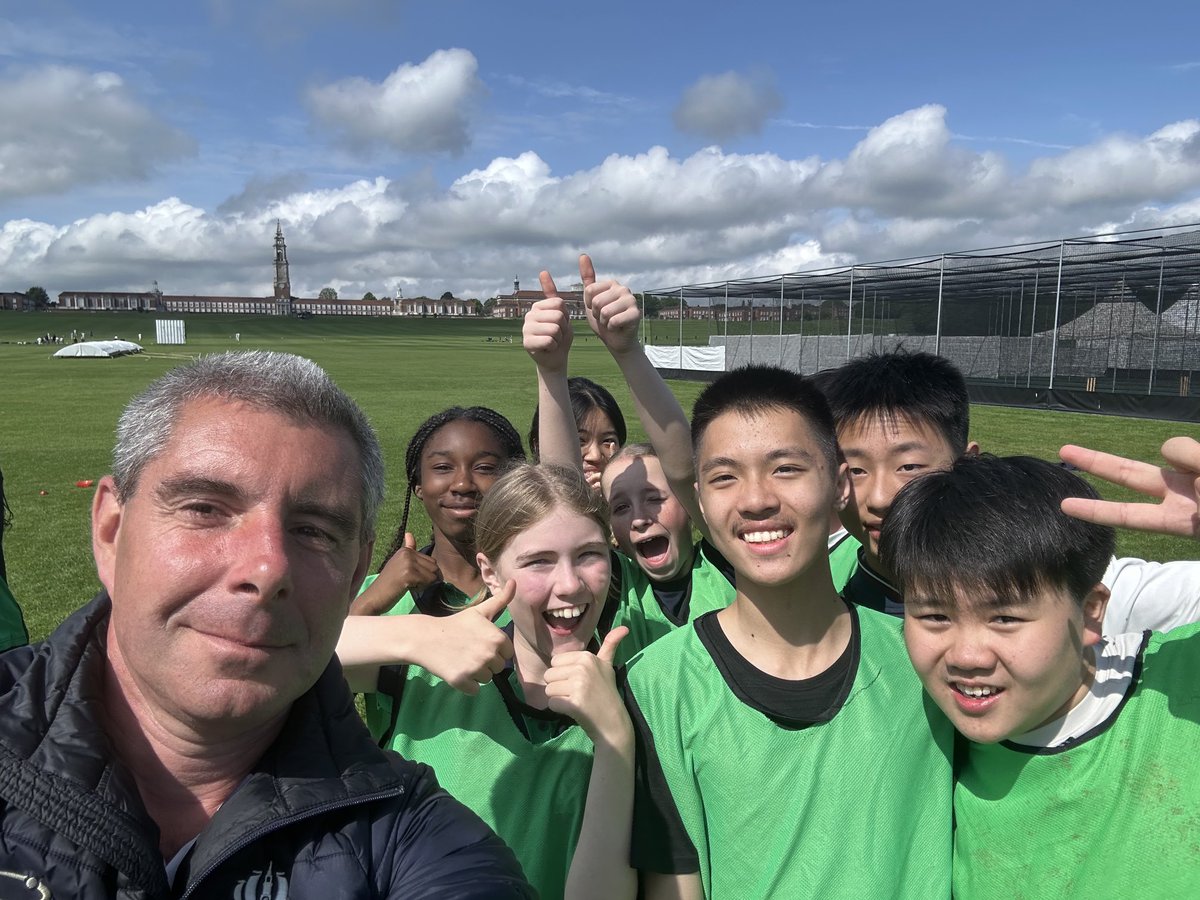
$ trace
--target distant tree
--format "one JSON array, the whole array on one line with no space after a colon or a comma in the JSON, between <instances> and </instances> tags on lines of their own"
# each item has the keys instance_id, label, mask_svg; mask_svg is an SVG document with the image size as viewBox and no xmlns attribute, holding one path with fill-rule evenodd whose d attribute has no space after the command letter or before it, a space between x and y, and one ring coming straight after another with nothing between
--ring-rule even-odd
<instances>
[{"instance_id":1,"label":"distant tree","mask_svg":"<svg viewBox=\"0 0 1200 900\"><path fill-rule=\"evenodd\" d=\"M45 309L49 304L49 298L48 294L44 288L40 286L31 286L25 293L29 305L35 309Z\"/></svg>"},{"instance_id":2,"label":"distant tree","mask_svg":"<svg viewBox=\"0 0 1200 900\"><path fill-rule=\"evenodd\" d=\"M662 301L659 297L652 295L639 294L638 297L642 302L643 306L643 315L647 318L658 318L662 305Z\"/></svg>"},{"instance_id":3,"label":"distant tree","mask_svg":"<svg viewBox=\"0 0 1200 900\"><path fill-rule=\"evenodd\" d=\"M481 316L484 314L484 305L477 299L470 299L467 301L474 315Z\"/></svg>"},{"instance_id":4,"label":"distant tree","mask_svg":"<svg viewBox=\"0 0 1200 900\"><path fill-rule=\"evenodd\" d=\"M336 300L338 299L338 294L332 287L325 287L318 293L318 299L323 301Z\"/></svg>"},{"instance_id":5,"label":"distant tree","mask_svg":"<svg viewBox=\"0 0 1200 900\"><path fill-rule=\"evenodd\" d=\"M440 299L444 301L456 299L455 298L452 291L447 291L441 295Z\"/></svg>"},{"instance_id":6,"label":"distant tree","mask_svg":"<svg viewBox=\"0 0 1200 900\"><path fill-rule=\"evenodd\" d=\"M372 292L368 291L362 297L362 301L375 301L376 299L375 295Z\"/></svg>"},{"instance_id":7,"label":"distant tree","mask_svg":"<svg viewBox=\"0 0 1200 900\"><path fill-rule=\"evenodd\" d=\"M484 301L482 305L482 315L489 318L493 313L494 308L497 302L496 298L492 297Z\"/></svg>"}]
</instances>

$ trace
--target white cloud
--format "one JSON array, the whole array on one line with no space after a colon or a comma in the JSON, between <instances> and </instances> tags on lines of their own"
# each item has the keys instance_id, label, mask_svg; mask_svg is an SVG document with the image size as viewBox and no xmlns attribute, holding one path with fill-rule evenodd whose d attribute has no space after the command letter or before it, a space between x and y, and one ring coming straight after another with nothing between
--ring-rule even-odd
<instances>
[{"instance_id":1,"label":"white cloud","mask_svg":"<svg viewBox=\"0 0 1200 900\"><path fill-rule=\"evenodd\" d=\"M0 121L5 125L0 140L0 199L64 192L79 185L109 181L145 179L161 164L194 152L194 142L139 103L121 77L111 72L91 72L63 66L43 66L0 80Z\"/></svg>"},{"instance_id":2,"label":"white cloud","mask_svg":"<svg viewBox=\"0 0 1200 900\"><path fill-rule=\"evenodd\" d=\"M437 50L419 65L402 64L379 84L360 78L350 78L310 89L307 98L312 115L318 124L333 129L352 147L364 150L379 144L403 152L460 154L469 143L468 120L472 103L484 86L477 76L478 64L473 54L463 49Z\"/></svg>"},{"instance_id":3,"label":"white cloud","mask_svg":"<svg viewBox=\"0 0 1200 900\"><path fill-rule=\"evenodd\" d=\"M61 227L24 219L0 227L0 265L15 284L43 283L51 292L68 288L139 288L157 279L165 292L268 294L271 286L271 242L277 217L284 224L296 293L310 297L329 283L345 295L388 294L400 283L406 293L487 297L509 288L514 273L529 287L544 266L569 283L579 251L592 252L603 274L619 277L639 288L752 276L1114 230L1200 220L1200 123L1172 123L1146 136L1109 136L1065 153L1043 156L1021 171L993 152L979 153L956 144L941 106L905 111L875 127L843 159L787 159L771 153L735 154L711 146L682 159L657 146L636 155L611 155L592 168L558 173L536 152L497 158L440 186L428 171L403 181L367 177L321 191L283 180L254 181L215 213L170 198L136 212L95 215Z\"/></svg>"},{"instance_id":4,"label":"white cloud","mask_svg":"<svg viewBox=\"0 0 1200 900\"><path fill-rule=\"evenodd\" d=\"M723 141L743 135L760 133L767 118L782 108L782 100L770 79L764 75L752 76L730 71L721 74L701 77L696 83L687 88L673 114L674 124L682 131L698 135L711 140Z\"/></svg>"}]
</instances>

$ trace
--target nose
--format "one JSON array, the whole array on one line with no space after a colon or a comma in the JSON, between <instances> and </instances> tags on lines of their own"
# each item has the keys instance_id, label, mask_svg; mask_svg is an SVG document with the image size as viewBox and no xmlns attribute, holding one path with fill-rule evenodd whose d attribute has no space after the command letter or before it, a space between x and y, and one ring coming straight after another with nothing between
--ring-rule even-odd
<instances>
[{"instance_id":1,"label":"nose","mask_svg":"<svg viewBox=\"0 0 1200 900\"><path fill-rule=\"evenodd\" d=\"M569 598L578 594L583 584L573 562L565 560L556 568L554 587L555 594L561 598Z\"/></svg>"},{"instance_id":2,"label":"nose","mask_svg":"<svg viewBox=\"0 0 1200 900\"><path fill-rule=\"evenodd\" d=\"M583 461L599 469L603 459L599 441L593 439L581 445L581 453Z\"/></svg>"},{"instance_id":3,"label":"nose","mask_svg":"<svg viewBox=\"0 0 1200 900\"><path fill-rule=\"evenodd\" d=\"M856 495L861 492L864 496L866 508L873 514L882 518L889 508L899 487L895 480L884 474L880 473L869 477L867 485L860 484L855 487Z\"/></svg>"},{"instance_id":4,"label":"nose","mask_svg":"<svg viewBox=\"0 0 1200 900\"><path fill-rule=\"evenodd\" d=\"M230 573L235 592L264 601L291 591L291 562L288 551L288 535L282 520L270 512L248 514L231 535L228 544L214 551L228 554L231 561Z\"/></svg>"},{"instance_id":5,"label":"nose","mask_svg":"<svg viewBox=\"0 0 1200 900\"><path fill-rule=\"evenodd\" d=\"M778 499L766 478L751 475L742 480L740 493L738 498L741 511L744 515L752 517L765 517L778 511L779 506Z\"/></svg>"},{"instance_id":6,"label":"nose","mask_svg":"<svg viewBox=\"0 0 1200 900\"><path fill-rule=\"evenodd\" d=\"M473 477L474 473L471 467L467 466L459 469L455 472L455 476L451 486L451 490L457 493L474 493L477 489Z\"/></svg>"},{"instance_id":7,"label":"nose","mask_svg":"<svg viewBox=\"0 0 1200 900\"><path fill-rule=\"evenodd\" d=\"M948 637L949 643L943 656L950 671L963 672L989 671L995 666L996 658L987 637L986 630L981 628L958 627Z\"/></svg>"}]
</instances>

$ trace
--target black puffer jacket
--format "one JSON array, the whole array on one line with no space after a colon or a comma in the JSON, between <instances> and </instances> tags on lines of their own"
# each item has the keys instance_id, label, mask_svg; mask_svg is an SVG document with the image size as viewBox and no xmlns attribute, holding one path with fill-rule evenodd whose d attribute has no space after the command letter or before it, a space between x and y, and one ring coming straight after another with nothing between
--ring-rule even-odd
<instances>
[{"instance_id":1,"label":"black puffer jacket","mask_svg":"<svg viewBox=\"0 0 1200 900\"><path fill-rule=\"evenodd\" d=\"M513 853L477 817L439 788L430 768L398 758L375 747L357 715L336 659L295 706L276 742L199 837L173 892L167 881L156 828L145 812L130 774L113 757L98 716L109 602L104 593L68 619L45 643L0 654L0 898L202 898L316 900L343 898L532 898Z\"/></svg>"}]
</instances>

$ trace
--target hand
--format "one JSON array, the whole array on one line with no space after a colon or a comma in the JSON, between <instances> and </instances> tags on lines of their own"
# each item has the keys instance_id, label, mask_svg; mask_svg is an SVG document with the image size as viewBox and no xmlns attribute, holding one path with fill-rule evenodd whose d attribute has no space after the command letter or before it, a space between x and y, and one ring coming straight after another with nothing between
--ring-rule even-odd
<instances>
[{"instance_id":1,"label":"hand","mask_svg":"<svg viewBox=\"0 0 1200 900\"><path fill-rule=\"evenodd\" d=\"M524 347L539 368L547 372L566 373L569 353L573 337L573 330L565 301L559 296L554 281L547 271L542 271L538 277L546 298L535 302L525 317L522 331Z\"/></svg>"},{"instance_id":2,"label":"hand","mask_svg":"<svg viewBox=\"0 0 1200 900\"><path fill-rule=\"evenodd\" d=\"M418 553L414 536L406 531L403 546L386 563L377 578L351 603L350 615L380 615L388 611L403 594L410 591L418 592L442 579L440 569L433 557Z\"/></svg>"},{"instance_id":3,"label":"hand","mask_svg":"<svg viewBox=\"0 0 1200 900\"><path fill-rule=\"evenodd\" d=\"M499 593L447 617L419 616L429 621L421 624L425 632L420 642L420 650L412 661L439 677L460 691L469 695L477 695L481 685L490 681L494 675L502 671L513 655L513 647L505 632L492 622L510 603L515 593L515 581L509 580Z\"/></svg>"},{"instance_id":4,"label":"hand","mask_svg":"<svg viewBox=\"0 0 1200 900\"><path fill-rule=\"evenodd\" d=\"M613 663L619 643L630 631L622 626L612 630L606 637L598 652L594 654L586 650L564 652L554 656L545 676L548 705L551 710L568 715L577 721L595 744L604 741L615 742L633 729L617 689Z\"/></svg>"},{"instance_id":5,"label":"hand","mask_svg":"<svg viewBox=\"0 0 1200 900\"><path fill-rule=\"evenodd\" d=\"M641 320L641 313L637 305L637 299L629 288L615 281L609 280L597 282L594 267L588 254L580 254L579 269L584 288L584 299L589 325L613 354L622 354L636 348L638 327Z\"/></svg>"},{"instance_id":6,"label":"hand","mask_svg":"<svg viewBox=\"0 0 1200 900\"><path fill-rule=\"evenodd\" d=\"M1091 522L1185 537L1200 538L1200 443L1190 437L1169 438L1162 446L1162 455L1170 467L1161 467L1072 445L1062 446L1059 457L1080 469L1105 480L1161 500L1158 504L1065 498L1061 505L1063 513Z\"/></svg>"}]
</instances>

